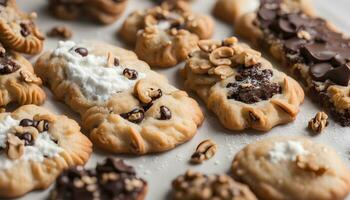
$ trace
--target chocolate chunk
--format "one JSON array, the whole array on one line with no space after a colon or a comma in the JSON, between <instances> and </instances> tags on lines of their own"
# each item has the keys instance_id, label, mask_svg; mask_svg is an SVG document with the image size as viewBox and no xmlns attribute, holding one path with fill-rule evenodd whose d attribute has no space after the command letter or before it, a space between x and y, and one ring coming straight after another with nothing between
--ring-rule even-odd
<instances>
[{"instance_id":1,"label":"chocolate chunk","mask_svg":"<svg viewBox=\"0 0 350 200\"><path fill-rule=\"evenodd\" d=\"M33 146L34 144L34 140L31 134L32 133L26 132L22 134L16 134L16 136L20 139L24 141L25 146Z\"/></svg>"},{"instance_id":2,"label":"chocolate chunk","mask_svg":"<svg viewBox=\"0 0 350 200\"><path fill-rule=\"evenodd\" d=\"M128 79L133 80L137 79L138 75L138 72L137 71L133 69L125 68L123 71L123 75L128 78Z\"/></svg>"},{"instance_id":3,"label":"chocolate chunk","mask_svg":"<svg viewBox=\"0 0 350 200\"><path fill-rule=\"evenodd\" d=\"M317 63L322 62L329 61L334 57L336 56L336 52L325 49L324 44L316 43L314 44L305 45L301 50L302 54L306 57L309 62L313 63Z\"/></svg>"},{"instance_id":4,"label":"chocolate chunk","mask_svg":"<svg viewBox=\"0 0 350 200\"><path fill-rule=\"evenodd\" d=\"M284 38L288 38L294 36L297 32L297 26L291 22L285 19L280 19L276 22L278 23L278 27L282 34L283 34Z\"/></svg>"},{"instance_id":5,"label":"chocolate chunk","mask_svg":"<svg viewBox=\"0 0 350 200\"><path fill-rule=\"evenodd\" d=\"M119 66L120 64L120 60L119 59L115 57L114 60L114 64L115 66Z\"/></svg>"},{"instance_id":6,"label":"chocolate chunk","mask_svg":"<svg viewBox=\"0 0 350 200\"><path fill-rule=\"evenodd\" d=\"M150 109L153 105L153 102L150 102L150 103L143 105L142 106L142 107L145 112Z\"/></svg>"},{"instance_id":7,"label":"chocolate chunk","mask_svg":"<svg viewBox=\"0 0 350 200\"><path fill-rule=\"evenodd\" d=\"M165 106L161 106L160 109L160 118L158 119L163 120L167 120L171 119L172 115L172 114L169 108Z\"/></svg>"},{"instance_id":8,"label":"chocolate chunk","mask_svg":"<svg viewBox=\"0 0 350 200\"><path fill-rule=\"evenodd\" d=\"M324 81L326 80L328 76L327 77L327 72L333 69L332 65L328 63L321 63L311 66L310 71L310 75L312 76L313 80L320 81Z\"/></svg>"},{"instance_id":9,"label":"chocolate chunk","mask_svg":"<svg viewBox=\"0 0 350 200\"><path fill-rule=\"evenodd\" d=\"M96 168L97 173L106 173L111 172L124 173L132 175L135 175L136 173L133 167L126 165L123 160L115 159L111 158L107 158L103 164L98 164Z\"/></svg>"},{"instance_id":10,"label":"chocolate chunk","mask_svg":"<svg viewBox=\"0 0 350 200\"><path fill-rule=\"evenodd\" d=\"M9 58L5 56L6 57L0 58L0 74L3 75L10 74L16 71L21 67Z\"/></svg>"},{"instance_id":11,"label":"chocolate chunk","mask_svg":"<svg viewBox=\"0 0 350 200\"><path fill-rule=\"evenodd\" d=\"M19 124L21 126L26 127L31 126L36 127L37 126L37 122L33 120L27 119L22 119Z\"/></svg>"},{"instance_id":12,"label":"chocolate chunk","mask_svg":"<svg viewBox=\"0 0 350 200\"><path fill-rule=\"evenodd\" d=\"M86 57L88 54L88 50L87 49L83 47L78 47L80 48L76 48L75 51L75 52L79 54L83 57Z\"/></svg>"},{"instance_id":13,"label":"chocolate chunk","mask_svg":"<svg viewBox=\"0 0 350 200\"><path fill-rule=\"evenodd\" d=\"M137 124L143 121L144 117L144 110L143 110L136 108L131 111L127 113L124 113L120 114L120 116L129 121L133 123L136 123Z\"/></svg>"},{"instance_id":14,"label":"chocolate chunk","mask_svg":"<svg viewBox=\"0 0 350 200\"><path fill-rule=\"evenodd\" d=\"M333 69L333 70L328 71L326 75L329 79L340 85L344 86L348 86L350 78L350 66L349 64L345 64L341 66Z\"/></svg>"},{"instance_id":15,"label":"chocolate chunk","mask_svg":"<svg viewBox=\"0 0 350 200\"><path fill-rule=\"evenodd\" d=\"M20 32L23 37L26 37L31 34L30 33L29 25L25 23L20 23L21 30L20 31Z\"/></svg>"},{"instance_id":16,"label":"chocolate chunk","mask_svg":"<svg viewBox=\"0 0 350 200\"><path fill-rule=\"evenodd\" d=\"M261 101L270 99L273 95L281 93L282 90L280 85L278 83L274 83L270 82L271 76L272 78L273 72L269 69L260 69L261 65L258 64L248 68L241 66L238 69L238 75L236 75L236 82L231 83L227 84L228 92L227 99L232 99L243 102L248 104L252 104Z\"/></svg>"}]
</instances>

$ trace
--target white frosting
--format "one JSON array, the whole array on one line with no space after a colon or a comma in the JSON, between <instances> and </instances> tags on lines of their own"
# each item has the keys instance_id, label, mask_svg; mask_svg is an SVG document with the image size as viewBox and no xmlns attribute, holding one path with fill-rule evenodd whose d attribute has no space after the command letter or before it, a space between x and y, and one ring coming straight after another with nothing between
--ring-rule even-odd
<instances>
[{"instance_id":1,"label":"white frosting","mask_svg":"<svg viewBox=\"0 0 350 200\"><path fill-rule=\"evenodd\" d=\"M293 161L295 161L298 155L304 155L309 153L303 148L303 144L297 141L288 141L286 142L277 142L275 143L273 148L268 152L269 158L272 162L277 163L284 160Z\"/></svg>"},{"instance_id":2,"label":"white frosting","mask_svg":"<svg viewBox=\"0 0 350 200\"><path fill-rule=\"evenodd\" d=\"M24 153L18 160L13 160L9 159L4 151L0 152L0 170L11 168L12 166L21 161L28 161L43 162L45 157L54 157L64 150L50 139L50 135L46 132L41 132L35 140L33 146L24 146ZM7 132L14 126L18 125L19 121L14 119L10 116L8 116L0 122L0 144L2 148L6 148Z\"/></svg>"},{"instance_id":3,"label":"white frosting","mask_svg":"<svg viewBox=\"0 0 350 200\"><path fill-rule=\"evenodd\" d=\"M65 69L66 74L68 79L76 84L80 87L82 92L87 99L95 101L105 101L109 99L115 93L124 91L134 86L138 79L144 78L145 74L139 72L137 80L130 80L122 74L125 68L120 66L114 67L107 67L107 56L97 56L92 54L88 54L87 56L83 57L79 54L75 52L76 47L82 47L86 48L90 51L94 50L90 47L82 45L78 45L74 42L70 41L65 41L67 42L60 41L57 48L54 50L53 55L63 57L67 60L68 64Z\"/></svg>"}]
</instances>

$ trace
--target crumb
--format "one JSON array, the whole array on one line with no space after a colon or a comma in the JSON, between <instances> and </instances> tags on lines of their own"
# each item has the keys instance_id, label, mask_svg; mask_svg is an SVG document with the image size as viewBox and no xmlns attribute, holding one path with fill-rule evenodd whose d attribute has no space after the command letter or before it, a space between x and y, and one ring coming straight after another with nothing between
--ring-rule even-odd
<instances>
[{"instance_id":1,"label":"crumb","mask_svg":"<svg viewBox=\"0 0 350 200\"><path fill-rule=\"evenodd\" d=\"M64 26L56 26L52 28L47 34L47 36L51 37L55 37L64 39L66 40L71 38L73 34L71 30L68 27Z\"/></svg>"}]
</instances>

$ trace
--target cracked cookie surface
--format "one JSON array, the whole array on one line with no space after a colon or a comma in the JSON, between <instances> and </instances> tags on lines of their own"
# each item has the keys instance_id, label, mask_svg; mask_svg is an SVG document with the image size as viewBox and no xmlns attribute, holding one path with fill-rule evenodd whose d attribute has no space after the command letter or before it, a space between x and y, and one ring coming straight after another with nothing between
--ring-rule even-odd
<instances>
[{"instance_id":1,"label":"cracked cookie surface","mask_svg":"<svg viewBox=\"0 0 350 200\"><path fill-rule=\"evenodd\" d=\"M131 13L122 26L119 32L120 37L129 44L135 45L135 51L140 59L145 61L152 67L171 67L187 58L187 54L194 48L196 48L196 42L200 39L208 39L213 33L214 25L213 21L209 16L201 15L192 12L188 4L183 1L177 1L175 2L166 2L156 7L145 10L141 10Z\"/></svg>"},{"instance_id":2,"label":"cracked cookie surface","mask_svg":"<svg viewBox=\"0 0 350 200\"><path fill-rule=\"evenodd\" d=\"M55 115L43 108L33 105L25 105L10 113L0 113L0 197L18 197L26 193L36 189L44 189L50 186L55 179L64 169L77 165L84 165L87 161L92 151L92 145L88 138L81 133L79 125L74 121L62 115Z\"/></svg>"},{"instance_id":3,"label":"cracked cookie surface","mask_svg":"<svg viewBox=\"0 0 350 200\"><path fill-rule=\"evenodd\" d=\"M294 80L283 73L273 68L271 64L261 57L260 53L243 44L239 44L236 38L232 37L222 41L214 40L203 40L198 43L199 49L191 53L185 67L182 71L185 81L185 86L194 91L206 102L208 108L215 113L226 128L237 131L249 128L263 131L267 131L279 124L287 123L293 121L299 111L299 105L304 101L304 94L299 84Z\"/></svg>"},{"instance_id":4,"label":"cracked cookie surface","mask_svg":"<svg viewBox=\"0 0 350 200\"><path fill-rule=\"evenodd\" d=\"M129 51L100 42L92 42L79 44L69 41L60 43L57 49L46 53L36 62L36 72L50 87L56 97L66 103L74 110L81 114L83 128L90 132L90 137L97 146L110 152L140 154L165 151L185 142L193 137L203 120L203 115L197 103L184 92L170 85L165 77L151 70L145 62L138 60L136 55Z\"/></svg>"},{"instance_id":5,"label":"cracked cookie surface","mask_svg":"<svg viewBox=\"0 0 350 200\"><path fill-rule=\"evenodd\" d=\"M325 145L314 143L310 140L304 137L274 137L265 139L248 145L235 155L232 168L234 177L248 185L259 199L268 200L294 199L305 200L311 199L328 200L337 200L344 199L350 191L350 172L347 167L341 160L337 154L336 151Z\"/></svg>"},{"instance_id":6,"label":"cracked cookie surface","mask_svg":"<svg viewBox=\"0 0 350 200\"><path fill-rule=\"evenodd\" d=\"M41 87L42 83L41 79L34 74L34 70L32 64L22 56L18 53L11 51L6 50L0 46L0 84L1 82L0 91L0 106L5 106L10 103L15 102L21 105L28 104L32 104L41 105L45 101L46 97L45 93Z\"/></svg>"},{"instance_id":7,"label":"cracked cookie surface","mask_svg":"<svg viewBox=\"0 0 350 200\"><path fill-rule=\"evenodd\" d=\"M35 24L34 21L36 17L36 13L27 14L21 11L18 7L15 0L4 0L0 2L0 40L2 44L8 48L22 53L31 54L37 54L41 52L43 47L44 36L39 30Z\"/></svg>"}]
</instances>

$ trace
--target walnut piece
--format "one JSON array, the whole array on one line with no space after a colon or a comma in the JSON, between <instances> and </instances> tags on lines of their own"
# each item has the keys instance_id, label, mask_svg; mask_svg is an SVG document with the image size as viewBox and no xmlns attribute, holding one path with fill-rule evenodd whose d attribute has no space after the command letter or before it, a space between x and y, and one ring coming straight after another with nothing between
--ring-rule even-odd
<instances>
[{"instance_id":1,"label":"walnut piece","mask_svg":"<svg viewBox=\"0 0 350 200\"><path fill-rule=\"evenodd\" d=\"M234 73L234 71L230 66L226 65L222 65L217 67L215 67L213 73L219 76L220 76L221 79L226 79L228 77L233 75Z\"/></svg>"},{"instance_id":2,"label":"walnut piece","mask_svg":"<svg viewBox=\"0 0 350 200\"><path fill-rule=\"evenodd\" d=\"M217 146L212 140L208 139L201 142L197 147L195 153L192 154L191 159L190 161L193 163L199 164L206 160L208 160L214 156L217 150Z\"/></svg>"},{"instance_id":3,"label":"walnut piece","mask_svg":"<svg viewBox=\"0 0 350 200\"><path fill-rule=\"evenodd\" d=\"M308 124L308 128L314 132L315 133L321 133L328 125L328 115L324 112L318 112L315 117L310 120Z\"/></svg>"},{"instance_id":4,"label":"walnut piece","mask_svg":"<svg viewBox=\"0 0 350 200\"><path fill-rule=\"evenodd\" d=\"M12 134L8 134L7 137L7 157L12 160L14 160L18 159L23 155L24 151L24 141L19 139L18 137Z\"/></svg>"},{"instance_id":5,"label":"walnut piece","mask_svg":"<svg viewBox=\"0 0 350 200\"><path fill-rule=\"evenodd\" d=\"M231 65L232 63L233 62L229 59L234 55L234 52L232 48L228 47L220 47L216 49L209 55L209 59L211 62L212 63L217 66L224 65Z\"/></svg>"},{"instance_id":6,"label":"walnut piece","mask_svg":"<svg viewBox=\"0 0 350 200\"><path fill-rule=\"evenodd\" d=\"M30 72L25 70L21 70L20 73L21 76L24 81L28 83L32 83L41 85L42 84L42 80L34 74Z\"/></svg>"},{"instance_id":7,"label":"walnut piece","mask_svg":"<svg viewBox=\"0 0 350 200\"><path fill-rule=\"evenodd\" d=\"M219 40L200 40L198 43L198 47L203 51L207 53L211 53L213 50L217 49L217 48L222 46L222 42Z\"/></svg>"}]
</instances>

